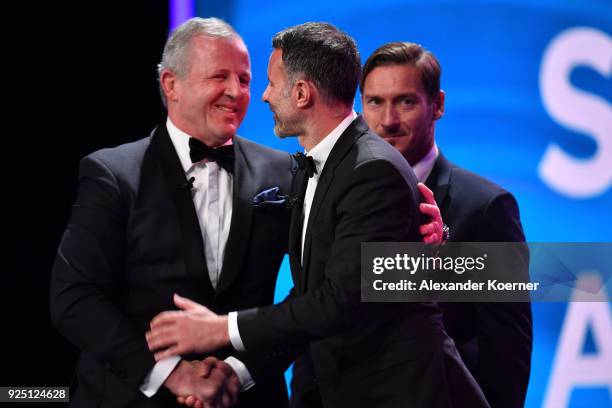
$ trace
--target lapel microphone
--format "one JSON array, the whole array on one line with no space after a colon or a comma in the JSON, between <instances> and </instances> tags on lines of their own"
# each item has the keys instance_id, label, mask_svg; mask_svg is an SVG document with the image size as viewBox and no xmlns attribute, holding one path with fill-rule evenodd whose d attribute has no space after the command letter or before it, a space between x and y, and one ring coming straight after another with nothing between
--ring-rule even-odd
<instances>
[{"instance_id":1,"label":"lapel microphone","mask_svg":"<svg viewBox=\"0 0 612 408\"><path fill-rule=\"evenodd\" d=\"M300 206L304 205L303 204L303 198L301 197L287 197L286 203L286 207L290 209L297 208L301 208Z\"/></svg>"},{"instance_id":2,"label":"lapel microphone","mask_svg":"<svg viewBox=\"0 0 612 408\"><path fill-rule=\"evenodd\" d=\"M180 188L183 190L189 190L193 189L193 184L195 180L195 177L190 177L187 181L187 182L183 184Z\"/></svg>"}]
</instances>

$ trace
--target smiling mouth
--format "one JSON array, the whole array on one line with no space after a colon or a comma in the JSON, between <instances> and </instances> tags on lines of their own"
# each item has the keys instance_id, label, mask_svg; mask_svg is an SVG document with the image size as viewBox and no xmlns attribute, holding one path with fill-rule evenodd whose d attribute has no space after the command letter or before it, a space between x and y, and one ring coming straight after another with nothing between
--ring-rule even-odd
<instances>
[{"instance_id":1,"label":"smiling mouth","mask_svg":"<svg viewBox=\"0 0 612 408\"><path fill-rule=\"evenodd\" d=\"M216 105L217 108L225 112L234 113L238 112L236 111L238 110L234 108L221 105Z\"/></svg>"}]
</instances>

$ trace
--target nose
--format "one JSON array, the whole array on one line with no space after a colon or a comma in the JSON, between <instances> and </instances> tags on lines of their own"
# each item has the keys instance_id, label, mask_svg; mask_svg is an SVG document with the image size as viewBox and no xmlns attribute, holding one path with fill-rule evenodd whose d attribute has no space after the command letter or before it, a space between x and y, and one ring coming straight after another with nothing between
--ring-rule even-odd
<instances>
[{"instance_id":1,"label":"nose","mask_svg":"<svg viewBox=\"0 0 612 408\"><path fill-rule=\"evenodd\" d=\"M391 105L387 106L383 114L381 125L385 130L390 130L397 129L400 123L399 119L399 115L396 108L390 104Z\"/></svg>"},{"instance_id":2,"label":"nose","mask_svg":"<svg viewBox=\"0 0 612 408\"><path fill-rule=\"evenodd\" d=\"M266 103L269 103L269 99L270 85L268 84L262 95L262 101Z\"/></svg>"},{"instance_id":3,"label":"nose","mask_svg":"<svg viewBox=\"0 0 612 408\"><path fill-rule=\"evenodd\" d=\"M227 77L226 83L225 94L230 97L234 99L237 98L240 93L241 89L240 79L236 76L231 75Z\"/></svg>"}]
</instances>

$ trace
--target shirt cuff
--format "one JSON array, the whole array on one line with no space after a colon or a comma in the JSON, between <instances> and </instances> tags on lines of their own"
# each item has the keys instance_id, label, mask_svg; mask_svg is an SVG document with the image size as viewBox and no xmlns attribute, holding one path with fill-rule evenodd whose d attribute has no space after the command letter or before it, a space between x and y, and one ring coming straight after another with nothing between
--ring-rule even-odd
<instances>
[{"instance_id":1,"label":"shirt cuff","mask_svg":"<svg viewBox=\"0 0 612 408\"><path fill-rule=\"evenodd\" d=\"M228 329L230 340L232 345L236 351L246 351L239 332L237 320L237 312L233 311L228 314Z\"/></svg>"},{"instance_id":2,"label":"shirt cuff","mask_svg":"<svg viewBox=\"0 0 612 408\"><path fill-rule=\"evenodd\" d=\"M234 371L238 377L241 385L241 391L245 391L253 387L255 383L247 368L243 362L232 356L230 356L224 360Z\"/></svg>"},{"instance_id":3,"label":"shirt cuff","mask_svg":"<svg viewBox=\"0 0 612 408\"><path fill-rule=\"evenodd\" d=\"M139 389L146 396L150 398L156 393L174 369L181 359L179 356L171 356L163 359L156 363L155 365L147 375L144 380Z\"/></svg>"}]
</instances>

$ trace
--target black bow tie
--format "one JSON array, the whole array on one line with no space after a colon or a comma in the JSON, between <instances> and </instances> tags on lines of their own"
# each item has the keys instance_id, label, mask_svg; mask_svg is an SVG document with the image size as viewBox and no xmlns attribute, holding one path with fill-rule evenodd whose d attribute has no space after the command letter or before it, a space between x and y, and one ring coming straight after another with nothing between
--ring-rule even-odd
<instances>
[{"instance_id":1,"label":"black bow tie","mask_svg":"<svg viewBox=\"0 0 612 408\"><path fill-rule=\"evenodd\" d=\"M296 161L298 165L299 169L304 170L309 178L313 176L317 172L314 160L311 156L307 156L300 152L296 152L293 156Z\"/></svg>"},{"instance_id":2,"label":"black bow tie","mask_svg":"<svg viewBox=\"0 0 612 408\"><path fill-rule=\"evenodd\" d=\"M227 172L232 173L235 158L233 145L221 146L217 148L211 148L199 140L194 138L189 138L190 156L192 163L198 162L204 159L217 162L220 167L224 168Z\"/></svg>"}]
</instances>

